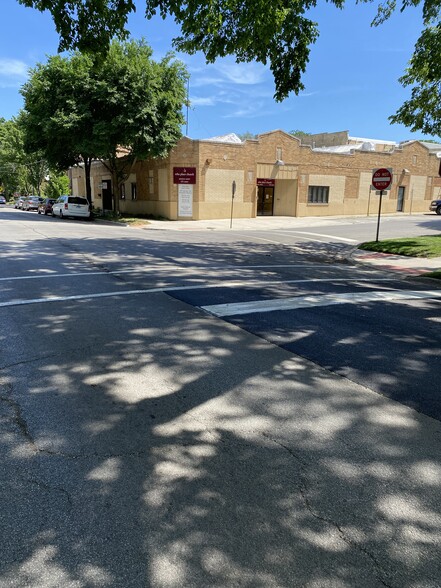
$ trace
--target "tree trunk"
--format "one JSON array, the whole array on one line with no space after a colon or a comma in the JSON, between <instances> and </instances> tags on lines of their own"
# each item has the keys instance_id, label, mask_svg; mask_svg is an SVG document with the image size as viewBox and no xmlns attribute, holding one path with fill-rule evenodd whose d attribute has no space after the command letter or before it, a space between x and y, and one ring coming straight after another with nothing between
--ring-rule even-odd
<instances>
[{"instance_id":1,"label":"tree trunk","mask_svg":"<svg viewBox=\"0 0 441 588\"><path fill-rule=\"evenodd\" d=\"M119 200L120 188L119 180L117 170L114 168L112 175L112 189L113 193L114 209L115 214L119 214L120 210L120 204Z\"/></svg>"},{"instance_id":2,"label":"tree trunk","mask_svg":"<svg viewBox=\"0 0 441 588\"><path fill-rule=\"evenodd\" d=\"M91 167L92 159L88 157L85 157L84 160L85 175L86 197L89 203L89 209L92 210L92 196L90 178Z\"/></svg>"}]
</instances>

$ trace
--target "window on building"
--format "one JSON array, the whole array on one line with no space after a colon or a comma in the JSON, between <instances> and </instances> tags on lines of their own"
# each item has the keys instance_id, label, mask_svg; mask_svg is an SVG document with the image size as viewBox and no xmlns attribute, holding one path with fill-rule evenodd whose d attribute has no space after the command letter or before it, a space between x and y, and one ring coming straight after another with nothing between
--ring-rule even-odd
<instances>
[{"instance_id":1,"label":"window on building","mask_svg":"<svg viewBox=\"0 0 441 588\"><path fill-rule=\"evenodd\" d=\"M149 172L148 182L149 188L149 193L152 194L154 193L154 181L153 172Z\"/></svg>"},{"instance_id":2,"label":"window on building","mask_svg":"<svg viewBox=\"0 0 441 588\"><path fill-rule=\"evenodd\" d=\"M329 186L309 186L308 191L308 203L319 204L328 204L329 200Z\"/></svg>"},{"instance_id":3,"label":"window on building","mask_svg":"<svg viewBox=\"0 0 441 588\"><path fill-rule=\"evenodd\" d=\"M136 183L131 183L131 198L132 200L136 200L137 196L137 187Z\"/></svg>"},{"instance_id":4,"label":"window on building","mask_svg":"<svg viewBox=\"0 0 441 588\"><path fill-rule=\"evenodd\" d=\"M416 165L418 161L417 159L417 155L413 155L412 157L413 165Z\"/></svg>"},{"instance_id":5,"label":"window on building","mask_svg":"<svg viewBox=\"0 0 441 588\"><path fill-rule=\"evenodd\" d=\"M283 152L281 147L277 147L276 150L276 160L283 160Z\"/></svg>"},{"instance_id":6,"label":"window on building","mask_svg":"<svg viewBox=\"0 0 441 588\"><path fill-rule=\"evenodd\" d=\"M126 195L125 194L125 185L123 182L120 186L120 199L125 199Z\"/></svg>"}]
</instances>

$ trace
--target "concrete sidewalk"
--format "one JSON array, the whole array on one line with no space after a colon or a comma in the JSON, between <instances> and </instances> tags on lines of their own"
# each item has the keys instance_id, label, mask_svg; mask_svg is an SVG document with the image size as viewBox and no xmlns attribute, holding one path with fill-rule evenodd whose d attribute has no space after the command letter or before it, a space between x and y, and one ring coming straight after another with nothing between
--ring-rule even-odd
<instances>
[{"instance_id":1,"label":"concrete sidewalk","mask_svg":"<svg viewBox=\"0 0 441 588\"><path fill-rule=\"evenodd\" d=\"M369 251L363 251L355 248L348 257L349 260L357 263L366 264L377 268L401 273L407 275L421 275L441 269L441 257L433 258L410 257Z\"/></svg>"},{"instance_id":2,"label":"concrete sidewalk","mask_svg":"<svg viewBox=\"0 0 441 588\"><path fill-rule=\"evenodd\" d=\"M376 218L372 215L368 217L364 216L331 216L309 217L273 216L260 216L253 218L233 218L231 230L241 231L246 230L253 230L257 231L264 230L296 229L300 228L334 225L349 225L368 220L376 222ZM230 231L231 219L217 219L215 220L180 220L176 221L158 220L148 220L149 224L145 228L149 230L201 231L209 230L222 231ZM413 218L420 216L424 219L427 215L424 213L420 215L412 215ZM399 215L391 214L383 217L394 217Z\"/></svg>"},{"instance_id":3,"label":"concrete sidewalk","mask_svg":"<svg viewBox=\"0 0 441 588\"><path fill-rule=\"evenodd\" d=\"M361 216L347 217L328 216L315 218L309 217L258 217L250 219L233 219L232 230L240 231L283 230L332 225L346 225L369 220L376 220L372 217ZM351 261L407 275L419 275L441 269L441 258L415 258L353 249L347 257ZM146 228L148 230L200 231L223 231L230 230L230 219L220 219L222 220L180 221L163 221L151 220ZM392 214L383 216L393 217L397 215ZM424 212L420 216L425 218L427 216Z\"/></svg>"},{"instance_id":4,"label":"concrete sidewalk","mask_svg":"<svg viewBox=\"0 0 441 588\"><path fill-rule=\"evenodd\" d=\"M334 225L351 225L369 222L377 224L377 214L373 215L337 216L301 217L283 216L260 216L252 218L233 218L231 224L231 219L185 220L149 220L145 228L151 230L200 231L210 230L220 231L267 230L296 229L308 227L316 227ZM410 214L410 218L424 221L436 216L428 212ZM382 219L403 219L403 213L382 214Z\"/></svg>"}]
</instances>

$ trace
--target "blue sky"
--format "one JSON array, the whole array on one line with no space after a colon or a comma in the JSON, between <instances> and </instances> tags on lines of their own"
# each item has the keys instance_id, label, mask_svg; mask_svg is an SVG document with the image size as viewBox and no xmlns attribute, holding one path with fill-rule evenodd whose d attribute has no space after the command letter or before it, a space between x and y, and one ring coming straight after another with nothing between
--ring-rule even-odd
<instances>
[{"instance_id":1,"label":"blue sky","mask_svg":"<svg viewBox=\"0 0 441 588\"><path fill-rule=\"evenodd\" d=\"M205 138L228 133L261 133L276 129L291 130L298 129L312 133L348 130L352 136L391 140L422 139L422 134L413 134L403 126L389 124L388 119L409 95L409 90L401 87L397 80L404 71L422 27L420 11L413 8L394 14L391 20L374 29L369 25L376 13L376 4L355 4L350 2L342 11L324 2L312 13L312 18L319 23L320 37L312 49L307 71L303 79L305 90L298 96L293 95L281 103L274 102L274 84L269 69L259 64L236 64L233 58L222 59L211 65L206 65L202 53L193 56L177 55L186 64L191 75L190 84L189 137ZM0 116L11 119L23 105L19 89L26 80L28 69L57 51L58 39L50 15L19 5L17 0L1 0L0 71ZM179 31L171 20L163 21L159 18L149 22L145 20L142 0L138 0L138 12L130 18L129 27L133 38L145 37L153 49L156 58L162 57L171 47L171 40Z\"/></svg>"}]
</instances>

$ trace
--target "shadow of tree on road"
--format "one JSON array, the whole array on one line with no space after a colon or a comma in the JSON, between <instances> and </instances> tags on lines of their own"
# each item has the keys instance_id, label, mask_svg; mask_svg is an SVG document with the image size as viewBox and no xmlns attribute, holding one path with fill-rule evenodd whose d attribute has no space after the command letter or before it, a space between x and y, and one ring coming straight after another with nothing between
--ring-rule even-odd
<instances>
[{"instance_id":1,"label":"shadow of tree on road","mask_svg":"<svg viewBox=\"0 0 441 588\"><path fill-rule=\"evenodd\" d=\"M2 355L0 375L0 488L2 496L1 588L91 587L132 588L234 587L263 588L436 587L441 575L439 552L441 536L441 437L438 423L322 369L235 326L216 319L160 292L136 298L118 297L52 304L44 320L32 305L1 310L0 321L10 339ZM234 253L232 249L222 257L220 247L175 245L183 260L200 258L203 263L254 262L260 257L254 252ZM127 240L128 263L139 263L148 249L157 264L172 262L174 255L161 257L161 246ZM72 243L83 255L96 254L107 269L119 266L111 244ZM71 272L77 255L68 249L59 263ZM36 296L59 293L47 283L31 293ZM82 276L82 287L93 286Z\"/></svg>"}]
</instances>

